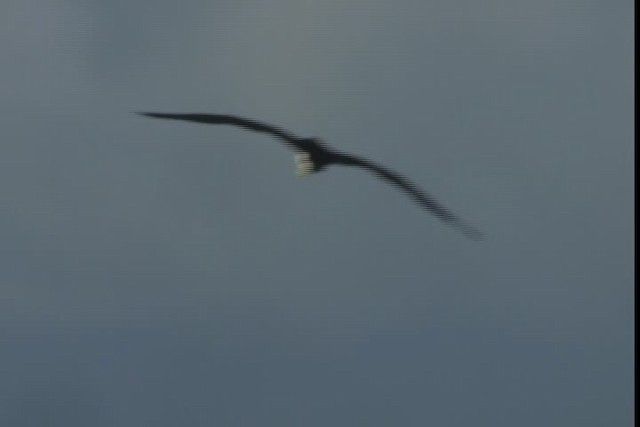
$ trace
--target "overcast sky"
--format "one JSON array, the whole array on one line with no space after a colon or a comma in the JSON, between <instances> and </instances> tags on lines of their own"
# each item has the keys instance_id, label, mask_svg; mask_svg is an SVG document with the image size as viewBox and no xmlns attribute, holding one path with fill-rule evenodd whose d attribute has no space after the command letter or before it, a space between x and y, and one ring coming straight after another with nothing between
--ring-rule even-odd
<instances>
[{"instance_id":1,"label":"overcast sky","mask_svg":"<svg viewBox=\"0 0 640 427\"><path fill-rule=\"evenodd\" d=\"M2 0L0 16L0 424L8 426L628 426L633 422L633 2L625 0L108 0ZM318 175L296 178L291 152L269 137L237 129L141 118L134 111L233 113L277 124L303 136L321 136L332 146L375 160L407 175L488 236L473 242L416 206L399 191L361 170L336 167Z\"/></svg>"}]
</instances>

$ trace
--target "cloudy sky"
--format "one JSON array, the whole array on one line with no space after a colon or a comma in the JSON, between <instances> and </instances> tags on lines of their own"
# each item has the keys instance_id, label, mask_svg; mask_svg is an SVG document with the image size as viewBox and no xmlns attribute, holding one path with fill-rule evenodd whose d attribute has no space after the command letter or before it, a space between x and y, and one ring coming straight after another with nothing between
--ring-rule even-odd
<instances>
[{"instance_id":1,"label":"cloudy sky","mask_svg":"<svg viewBox=\"0 0 640 427\"><path fill-rule=\"evenodd\" d=\"M0 9L0 333L0 424L11 426L619 426L633 421L633 2L626 0L156 0L4 0ZM376 160L407 175L488 236L472 242L423 211L401 193L361 171L337 167L312 177L296 178L291 153L269 137L235 129L141 118L134 111L233 113L275 123L301 135L322 137L332 146Z\"/></svg>"}]
</instances>

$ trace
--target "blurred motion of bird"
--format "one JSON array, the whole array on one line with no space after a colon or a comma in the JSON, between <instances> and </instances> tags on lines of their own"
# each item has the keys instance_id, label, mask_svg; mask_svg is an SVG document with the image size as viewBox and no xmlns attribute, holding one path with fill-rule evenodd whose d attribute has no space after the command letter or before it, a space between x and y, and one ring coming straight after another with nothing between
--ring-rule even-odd
<instances>
[{"instance_id":1,"label":"blurred motion of bird","mask_svg":"<svg viewBox=\"0 0 640 427\"><path fill-rule=\"evenodd\" d=\"M141 115L156 118L182 120L210 124L221 124L232 125L259 132L268 133L282 140L287 146L295 151L296 171L298 175L307 175L321 171L334 164L339 165L354 166L366 169L382 179L392 184L407 194L422 207L433 214L446 223L453 226L472 239L478 239L482 237L482 233L474 227L464 222L417 186L406 178L399 174L366 159L337 151L328 147L319 138L300 138L275 126L270 125L254 120L231 115L207 114L183 114L140 112Z\"/></svg>"}]
</instances>

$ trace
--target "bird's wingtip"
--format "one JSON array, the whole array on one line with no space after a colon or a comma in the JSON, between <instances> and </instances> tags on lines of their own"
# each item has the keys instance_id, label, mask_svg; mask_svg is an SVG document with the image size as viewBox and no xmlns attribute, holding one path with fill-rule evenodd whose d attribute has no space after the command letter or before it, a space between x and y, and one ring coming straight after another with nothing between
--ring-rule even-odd
<instances>
[{"instance_id":1,"label":"bird's wingtip","mask_svg":"<svg viewBox=\"0 0 640 427\"><path fill-rule=\"evenodd\" d=\"M472 240L478 241L483 240L484 240L485 236L484 233L472 226L465 224L461 226L461 230L463 234Z\"/></svg>"}]
</instances>

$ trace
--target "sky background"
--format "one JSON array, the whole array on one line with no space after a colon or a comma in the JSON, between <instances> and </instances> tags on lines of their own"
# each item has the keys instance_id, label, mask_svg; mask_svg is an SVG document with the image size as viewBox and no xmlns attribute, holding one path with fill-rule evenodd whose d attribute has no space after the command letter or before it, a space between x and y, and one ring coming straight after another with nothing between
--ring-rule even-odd
<instances>
[{"instance_id":1,"label":"sky background","mask_svg":"<svg viewBox=\"0 0 640 427\"><path fill-rule=\"evenodd\" d=\"M0 9L0 422L1 426L630 426L633 420L633 2L625 0L200 0L179 2L164 0L3 0ZM291 153L271 138L237 129L141 118L134 111L233 113L277 124L303 136L321 136L334 147L368 157L405 174L487 235L485 241L473 242L418 208L401 192L359 170L337 167L318 175L296 178Z\"/></svg>"}]
</instances>

